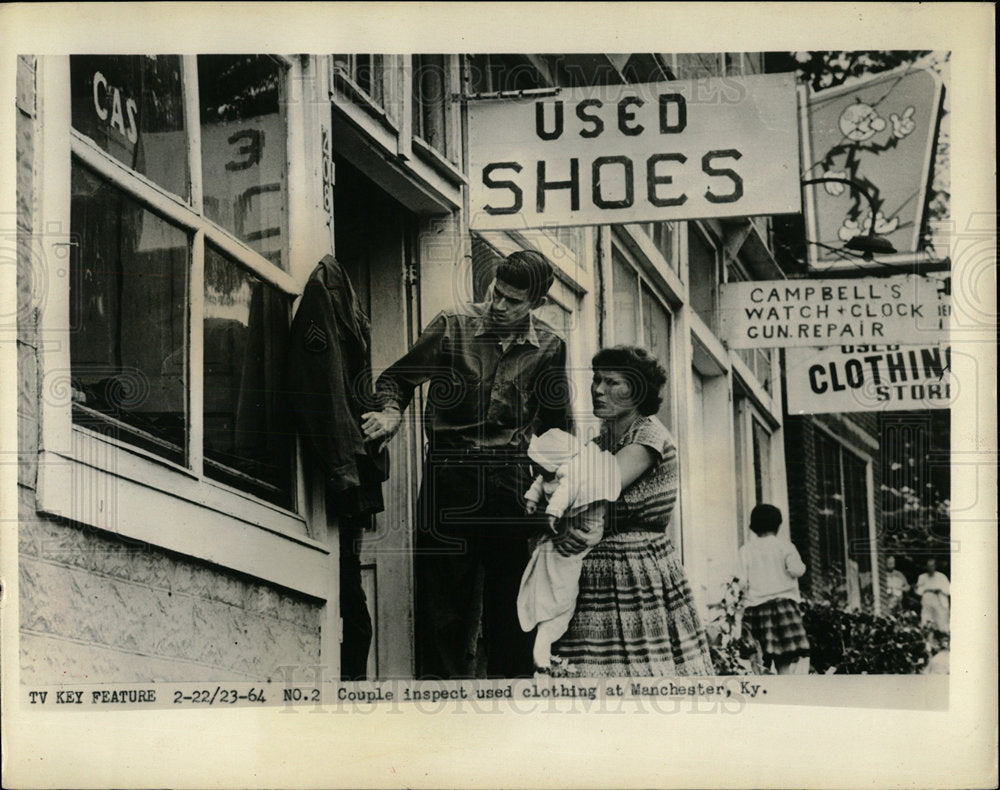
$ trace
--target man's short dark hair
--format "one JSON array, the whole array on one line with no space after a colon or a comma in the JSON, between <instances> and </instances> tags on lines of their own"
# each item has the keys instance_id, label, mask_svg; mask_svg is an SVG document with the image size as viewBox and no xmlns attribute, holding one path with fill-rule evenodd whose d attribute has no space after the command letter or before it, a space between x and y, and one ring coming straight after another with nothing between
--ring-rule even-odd
<instances>
[{"instance_id":1,"label":"man's short dark hair","mask_svg":"<svg viewBox=\"0 0 1000 790\"><path fill-rule=\"evenodd\" d=\"M662 402L662 390L667 380L666 370L653 354L641 347L621 345L602 349L592 359L593 370L603 370L619 373L628 381L638 410L642 415L649 416L657 413Z\"/></svg>"},{"instance_id":2,"label":"man's short dark hair","mask_svg":"<svg viewBox=\"0 0 1000 790\"><path fill-rule=\"evenodd\" d=\"M757 535L776 534L782 522L782 518L781 511L775 506L768 504L758 504L751 512L749 528Z\"/></svg>"},{"instance_id":3,"label":"man's short dark hair","mask_svg":"<svg viewBox=\"0 0 1000 790\"><path fill-rule=\"evenodd\" d=\"M546 295L554 282L554 274L552 265L544 255L536 251L518 251L511 254L498 265L496 273L497 279L514 287L527 292L529 300L534 301L540 299Z\"/></svg>"}]
</instances>

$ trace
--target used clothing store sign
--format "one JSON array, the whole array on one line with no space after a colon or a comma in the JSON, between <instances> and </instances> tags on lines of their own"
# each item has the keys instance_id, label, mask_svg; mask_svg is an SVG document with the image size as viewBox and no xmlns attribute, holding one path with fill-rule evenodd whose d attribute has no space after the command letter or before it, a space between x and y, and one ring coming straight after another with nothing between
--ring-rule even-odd
<instances>
[{"instance_id":1,"label":"used clothing store sign","mask_svg":"<svg viewBox=\"0 0 1000 790\"><path fill-rule=\"evenodd\" d=\"M799 151L796 88L791 74L777 74L565 89L545 97L510 99L469 99L470 225L475 230L659 221L795 213L800 212Z\"/></svg>"},{"instance_id":2,"label":"used clothing store sign","mask_svg":"<svg viewBox=\"0 0 1000 790\"><path fill-rule=\"evenodd\" d=\"M823 348L788 348L785 355L785 368L789 413L796 414L941 408L950 408L955 394L950 369L950 345L911 346L874 344L838 346Z\"/></svg>"}]
</instances>

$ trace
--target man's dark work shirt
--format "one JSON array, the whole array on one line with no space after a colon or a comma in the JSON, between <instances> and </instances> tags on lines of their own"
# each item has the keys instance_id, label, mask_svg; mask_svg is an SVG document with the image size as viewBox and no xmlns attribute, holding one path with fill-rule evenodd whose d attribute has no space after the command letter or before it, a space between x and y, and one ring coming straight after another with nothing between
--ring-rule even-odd
<instances>
[{"instance_id":1,"label":"man's dark work shirt","mask_svg":"<svg viewBox=\"0 0 1000 790\"><path fill-rule=\"evenodd\" d=\"M554 428L571 429L569 390L566 375L566 344L550 325L531 315L519 333L503 343L490 329L485 319L486 304L470 304L459 310L442 312L433 319L407 354L379 377L375 389L384 406L395 403L402 412L410 402L414 388L429 381L424 430L433 450L460 449L525 450L532 434Z\"/></svg>"}]
</instances>

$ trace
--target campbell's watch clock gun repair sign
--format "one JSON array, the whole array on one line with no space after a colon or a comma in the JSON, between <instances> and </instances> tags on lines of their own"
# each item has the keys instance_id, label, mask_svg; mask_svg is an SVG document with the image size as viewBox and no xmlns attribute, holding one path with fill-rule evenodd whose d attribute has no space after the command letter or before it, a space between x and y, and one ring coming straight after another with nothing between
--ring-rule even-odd
<instances>
[{"instance_id":1,"label":"campbell's watch clock gun repair sign","mask_svg":"<svg viewBox=\"0 0 1000 790\"><path fill-rule=\"evenodd\" d=\"M911 275L897 275L882 278L758 281L723 283L720 289L723 338L731 348L753 348L937 342L945 336L950 312L949 283L942 279Z\"/></svg>"},{"instance_id":2,"label":"campbell's watch clock gun repair sign","mask_svg":"<svg viewBox=\"0 0 1000 790\"><path fill-rule=\"evenodd\" d=\"M512 99L469 98L470 225L475 230L658 221L796 213L800 211L799 152L796 87L791 73L565 89L551 95Z\"/></svg>"}]
</instances>

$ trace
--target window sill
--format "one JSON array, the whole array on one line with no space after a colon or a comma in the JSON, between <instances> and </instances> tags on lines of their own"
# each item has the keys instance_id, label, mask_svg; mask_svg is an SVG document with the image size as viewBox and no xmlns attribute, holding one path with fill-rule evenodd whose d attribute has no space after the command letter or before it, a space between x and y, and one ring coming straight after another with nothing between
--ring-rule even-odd
<instances>
[{"instance_id":1,"label":"window sill","mask_svg":"<svg viewBox=\"0 0 1000 790\"><path fill-rule=\"evenodd\" d=\"M332 71L335 88L330 98L336 103L341 93L345 102L351 106L360 108L377 121L388 131L398 135L399 127L397 123L391 119L386 109L380 105L353 80L343 70L333 67Z\"/></svg>"},{"instance_id":2,"label":"window sill","mask_svg":"<svg viewBox=\"0 0 1000 790\"><path fill-rule=\"evenodd\" d=\"M435 148L421 138L414 135L412 142L414 152L438 174L442 176L454 186L463 186L468 184L468 180L456 166Z\"/></svg>"},{"instance_id":3,"label":"window sill","mask_svg":"<svg viewBox=\"0 0 1000 790\"><path fill-rule=\"evenodd\" d=\"M305 518L212 481L195 479L188 470L176 469L174 464L152 459L84 429L74 426L69 452L40 451L36 506L39 511L219 565L324 600L328 595L328 546L308 536Z\"/></svg>"},{"instance_id":4,"label":"window sill","mask_svg":"<svg viewBox=\"0 0 1000 790\"><path fill-rule=\"evenodd\" d=\"M730 355L715 334L691 307L688 315L692 344L693 364L702 374L709 377L727 374L730 369Z\"/></svg>"}]
</instances>

